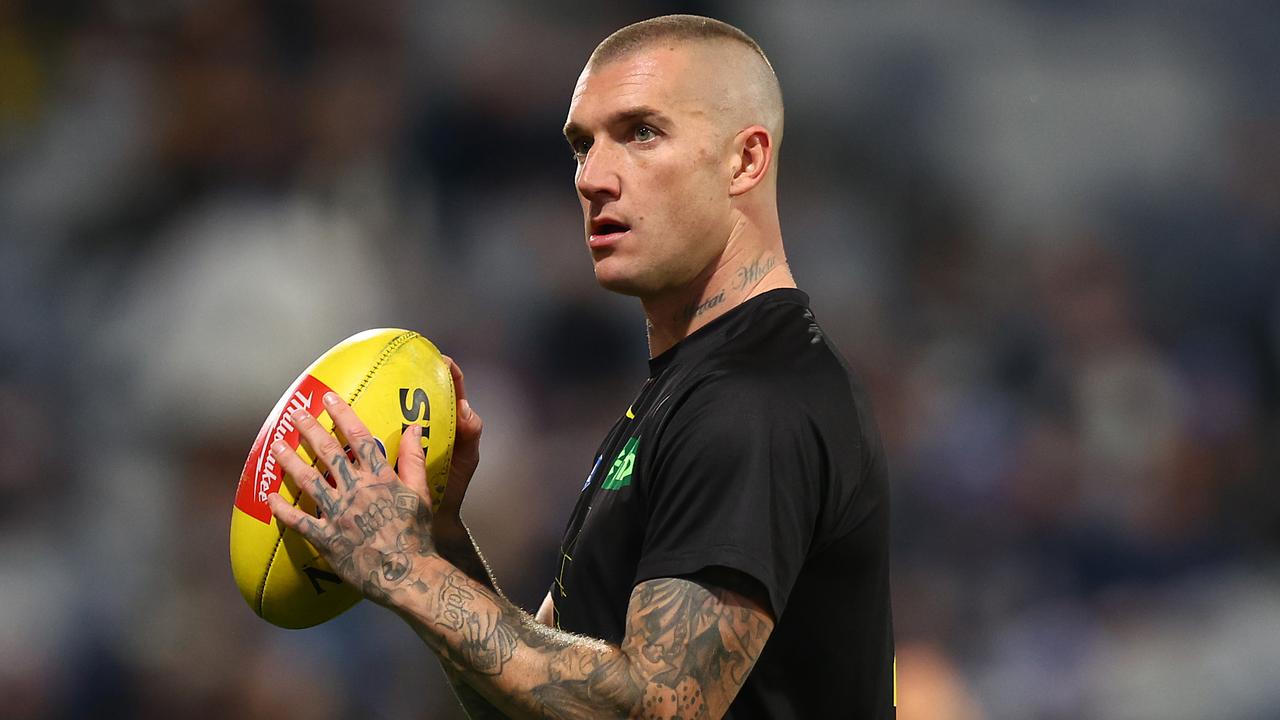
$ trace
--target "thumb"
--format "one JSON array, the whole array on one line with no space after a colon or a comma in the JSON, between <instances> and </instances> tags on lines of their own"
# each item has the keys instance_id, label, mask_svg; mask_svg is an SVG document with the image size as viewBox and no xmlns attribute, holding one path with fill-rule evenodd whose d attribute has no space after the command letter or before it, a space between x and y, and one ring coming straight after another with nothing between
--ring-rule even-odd
<instances>
[{"instance_id":1,"label":"thumb","mask_svg":"<svg viewBox=\"0 0 1280 720\"><path fill-rule=\"evenodd\" d=\"M441 510L445 512L457 512L460 508L468 486L478 466L480 457L480 439L483 429L483 421L479 414L475 412L468 401L463 399L459 403L454 449Z\"/></svg>"},{"instance_id":2,"label":"thumb","mask_svg":"<svg viewBox=\"0 0 1280 720\"><path fill-rule=\"evenodd\" d=\"M482 421L468 400L464 398L459 401L458 415L459 419L457 434L467 441L477 441L483 425Z\"/></svg>"},{"instance_id":3,"label":"thumb","mask_svg":"<svg viewBox=\"0 0 1280 720\"><path fill-rule=\"evenodd\" d=\"M453 466L461 470L467 471L468 476L474 471L479 459L479 443L483 428L483 421L479 415L472 407L468 400L462 399L459 403L456 428Z\"/></svg>"}]
</instances>

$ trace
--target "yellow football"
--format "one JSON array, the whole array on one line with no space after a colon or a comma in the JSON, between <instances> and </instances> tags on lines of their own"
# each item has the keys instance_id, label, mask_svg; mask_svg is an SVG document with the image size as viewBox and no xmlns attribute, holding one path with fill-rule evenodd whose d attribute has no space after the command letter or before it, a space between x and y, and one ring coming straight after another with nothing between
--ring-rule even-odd
<instances>
[{"instance_id":1,"label":"yellow football","mask_svg":"<svg viewBox=\"0 0 1280 720\"><path fill-rule=\"evenodd\" d=\"M273 624L288 628L311 627L341 614L361 598L357 590L341 580L303 537L277 523L266 501L272 491L314 515L314 503L286 477L268 448L279 437L313 464L288 414L297 409L307 409L330 431L334 426L321 401L325 393L332 390L345 399L382 445L389 460L396 463L402 433L409 424L421 424L429 492L436 503L442 499L451 461L455 431L455 398L450 369L435 346L418 333L399 329L373 329L354 335L329 350L303 371L271 411L254 441L237 487L231 523L230 551L233 574L242 595L256 613Z\"/></svg>"}]
</instances>

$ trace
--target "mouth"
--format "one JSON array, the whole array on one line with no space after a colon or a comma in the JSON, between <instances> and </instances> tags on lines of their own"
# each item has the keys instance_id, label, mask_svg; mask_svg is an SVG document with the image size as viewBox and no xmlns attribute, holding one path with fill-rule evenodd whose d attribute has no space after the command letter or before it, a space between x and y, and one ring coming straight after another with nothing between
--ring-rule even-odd
<instances>
[{"instance_id":1,"label":"mouth","mask_svg":"<svg viewBox=\"0 0 1280 720\"><path fill-rule=\"evenodd\" d=\"M620 221L610 218L598 218L590 222L588 245L593 249L611 246L632 230L630 226Z\"/></svg>"}]
</instances>

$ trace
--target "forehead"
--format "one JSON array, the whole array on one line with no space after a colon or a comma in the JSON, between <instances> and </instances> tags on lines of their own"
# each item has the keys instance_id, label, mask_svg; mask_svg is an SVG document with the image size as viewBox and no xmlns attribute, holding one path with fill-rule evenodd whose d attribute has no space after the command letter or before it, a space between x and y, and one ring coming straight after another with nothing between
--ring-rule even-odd
<instances>
[{"instance_id":1,"label":"forehead","mask_svg":"<svg viewBox=\"0 0 1280 720\"><path fill-rule=\"evenodd\" d=\"M667 113L680 112L698 112L705 103L705 88L701 98L694 88L699 84L692 51L686 46L660 45L653 48L641 50L596 67L588 65L580 75L571 98L568 114L569 123L577 125L590 124L615 111L630 107L650 107Z\"/></svg>"}]
</instances>

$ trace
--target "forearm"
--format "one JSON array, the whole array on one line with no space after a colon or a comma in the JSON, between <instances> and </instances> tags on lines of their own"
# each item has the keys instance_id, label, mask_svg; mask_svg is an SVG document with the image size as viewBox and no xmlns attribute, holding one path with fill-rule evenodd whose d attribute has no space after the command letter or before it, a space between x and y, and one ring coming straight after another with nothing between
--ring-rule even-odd
<instances>
[{"instance_id":1,"label":"forearm","mask_svg":"<svg viewBox=\"0 0 1280 720\"><path fill-rule=\"evenodd\" d=\"M629 715L641 698L628 657L618 648L550 630L507 601L474 565L469 569L489 582L474 579L442 556L440 547L458 539L448 526L458 515L442 512L437 518L424 500L426 481L419 426L409 425L402 439L403 468L399 477L388 465L384 453L348 405L332 391L323 398L336 430L348 439L355 458L305 410L291 415L300 433L335 481L331 483L282 441L272 443L273 456L323 513L318 518L273 492L267 499L278 522L298 533L314 546L345 581L357 587L366 598L399 612L439 656L470 685L507 715L518 717L597 718Z\"/></svg>"},{"instance_id":2,"label":"forearm","mask_svg":"<svg viewBox=\"0 0 1280 720\"><path fill-rule=\"evenodd\" d=\"M443 557L475 581L500 594L491 570L466 526L459 519L451 533L437 533L437 549ZM440 661L445 674L453 688L455 695L470 720L504 720L508 717L469 685L453 663L441 656Z\"/></svg>"},{"instance_id":3,"label":"forearm","mask_svg":"<svg viewBox=\"0 0 1280 720\"><path fill-rule=\"evenodd\" d=\"M644 684L628 656L617 646L549 629L494 591L435 554L415 564L414 581L388 589L387 601L438 654L452 680L461 681L487 699L493 707L513 718L591 718L628 717L644 695Z\"/></svg>"},{"instance_id":4,"label":"forearm","mask_svg":"<svg viewBox=\"0 0 1280 720\"><path fill-rule=\"evenodd\" d=\"M496 707L480 693L470 686L458 671L454 669L451 663L443 658L440 658L441 665L454 691L455 695L465 714L471 720L507 720L508 716Z\"/></svg>"}]
</instances>

